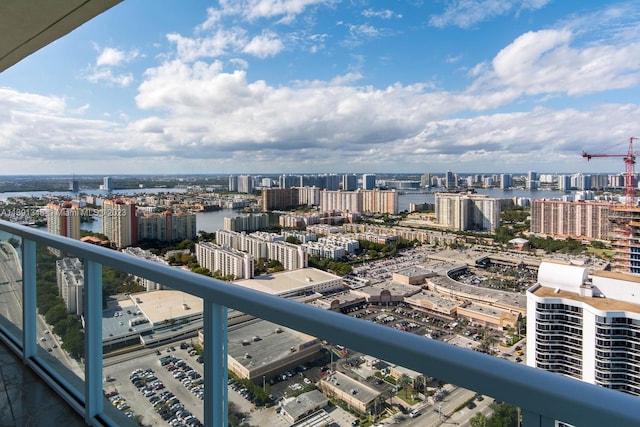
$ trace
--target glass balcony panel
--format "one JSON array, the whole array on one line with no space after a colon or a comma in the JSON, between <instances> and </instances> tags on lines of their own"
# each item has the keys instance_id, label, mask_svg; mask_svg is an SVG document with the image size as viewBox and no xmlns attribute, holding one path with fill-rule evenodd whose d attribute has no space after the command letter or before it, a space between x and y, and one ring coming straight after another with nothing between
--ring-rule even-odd
<instances>
[{"instance_id":1,"label":"glass balcony panel","mask_svg":"<svg viewBox=\"0 0 640 427\"><path fill-rule=\"evenodd\" d=\"M37 354L41 361L60 377L80 400L84 396L85 362L84 304L84 262L73 255L43 244L36 244L36 282L37 314L36 322Z\"/></svg>"},{"instance_id":2,"label":"glass balcony panel","mask_svg":"<svg viewBox=\"0 0 640 427\"><path fill-rule=\"evenodd\" d=\"M191 416L203 423L204 417L202 347L199 343L198 333L202 328L203 299L172 289L167 284L161 284L103 266L103 286L105 298L102 315L104 393L106 398L105 411L113 419L126 417L129 423L140 425L162 425L172 418L186 419Z\"/></svg>"},{"instance_id":3,"label":"glass balcony panel","mask_svg":"<svg viewBox=\"0 0 640 427\"><path fill-rule=\"evenodd\" d=\"M4 330L13 337L14 341L21 347L23 323L22 304L22 267L21 263L22 257L22 238L0 230L0 322Z\"/></svg>"}]
</instances>

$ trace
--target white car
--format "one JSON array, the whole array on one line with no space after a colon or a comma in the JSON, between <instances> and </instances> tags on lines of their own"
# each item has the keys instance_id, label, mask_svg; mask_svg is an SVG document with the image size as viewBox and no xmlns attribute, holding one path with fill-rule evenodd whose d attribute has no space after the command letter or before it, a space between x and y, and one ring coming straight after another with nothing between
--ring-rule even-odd
<instances>
[{"instance_id":1,"label":"white car","mask_svg":"<svg viewBox=\"0 0 640 427\"><path fill-rule=\"evenodd\" d=\"M409 415L411 418L415 418L419 416L420 414L421 413L417 410L412 410L414 411L411 411Z\"/></svg>"}]
</instances>

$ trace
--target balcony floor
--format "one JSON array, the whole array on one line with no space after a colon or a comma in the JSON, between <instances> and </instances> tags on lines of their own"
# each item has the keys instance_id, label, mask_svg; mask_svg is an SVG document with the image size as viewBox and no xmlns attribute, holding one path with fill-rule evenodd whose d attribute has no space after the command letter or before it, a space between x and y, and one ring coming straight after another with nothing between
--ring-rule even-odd
<instances>
[{"instance_id":1,"label":"balcony floor","mask_svg":"<svg viewBox=\"0 0 640 427\"><path fill-rule=\"evenodd\" d=\"M23 364L13 351L0 341L0 426L43 426L62 425L66 427L87 426L82 417L76 412L28 367Z\"/></svg>"}]
</instances>

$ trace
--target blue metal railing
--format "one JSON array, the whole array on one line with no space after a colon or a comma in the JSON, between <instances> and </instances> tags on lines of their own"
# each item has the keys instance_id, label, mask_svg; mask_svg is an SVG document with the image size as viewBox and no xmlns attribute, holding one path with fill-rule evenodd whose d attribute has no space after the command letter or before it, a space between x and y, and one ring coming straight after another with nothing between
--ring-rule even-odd
<instances>
[{"instance_id":1,"label":"blue metal railing","mask_svg":"<svg viewBox=\"0 0 640 427\"><path fill-rule=\"evenodd\" d=\"M635 397L437 341L248 289L214 279L153 263L117 252L0 220L0 230L22 238L23 296L23 337L15 337L4 326L0 326L0 336L40 375L91 424L117 425L106 412L102 402L101 269L103 265L160 283L168 284L175 289L203 298L204 316L203 326L206 345L204 368L205 391L204 406L204 421L207 426L224 426L228 424L227 403L227 307L333 342L344 344L353 349L518 406L522 409L524 426L554 426L557 419L578 426L640 426L639 400ZM53 368L40 360L37 353L36 316L36 244L46 245L85 259L85 306L85 363L84 396L72 392L73 388Z\"/></svg>"}]
</instances>

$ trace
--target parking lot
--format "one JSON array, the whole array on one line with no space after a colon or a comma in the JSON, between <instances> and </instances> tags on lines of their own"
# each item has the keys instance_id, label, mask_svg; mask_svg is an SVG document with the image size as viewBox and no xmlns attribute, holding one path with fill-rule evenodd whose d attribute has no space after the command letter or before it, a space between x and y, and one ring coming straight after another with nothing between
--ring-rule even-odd
<instances>
[{"instance_id":1,"label":"parking lot","mask_svg":"<svg viewBox=\"0 0 640 427\"><path fill-rule=\"evenodd\" d=\"M189 354L189 348L181 348L177 345L159 349L154 353L140 357L136 357L105 369L106 380L104 386L105 392L112 404L131 417L141 418L141 422L147 425L200 426L203 419L203 407L201 399L203 398L202 375L202 365L196 361L196 357Z\"/></svg>"}]
</instances>

